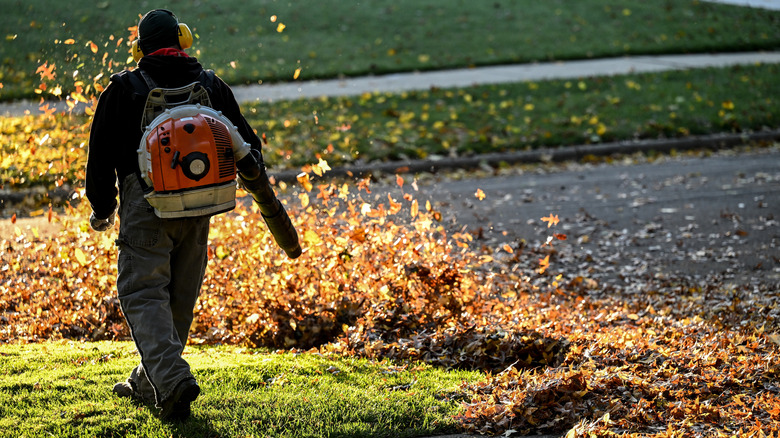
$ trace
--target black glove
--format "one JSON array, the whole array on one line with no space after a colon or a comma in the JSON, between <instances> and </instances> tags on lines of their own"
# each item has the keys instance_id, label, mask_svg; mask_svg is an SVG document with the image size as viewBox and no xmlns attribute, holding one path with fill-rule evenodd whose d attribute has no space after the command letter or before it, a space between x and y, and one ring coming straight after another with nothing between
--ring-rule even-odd
<instances>
[{"instance_id":1,"label":"black glove","mask_svg":"<svg viewBox=\"0 0 780 438\"><path fill-rule=\"evenodd\" d=\"M112 212L108 218L103 219L97 218L94 212L92 212L90 218L90 225L93 230L100 232L106 231L110 228L112 228L115 222L115 212Z\"/></svg>"}]
</instances>

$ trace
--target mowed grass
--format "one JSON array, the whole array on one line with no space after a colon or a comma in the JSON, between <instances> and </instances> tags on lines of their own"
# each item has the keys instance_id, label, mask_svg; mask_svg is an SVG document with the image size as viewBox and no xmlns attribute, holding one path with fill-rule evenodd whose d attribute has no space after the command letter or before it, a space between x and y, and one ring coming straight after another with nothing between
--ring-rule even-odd
<instances>
[{"instance_id":1,"label":"mowed grass","mask_svg":"<svg viewBox=\"0 0 780 438\"><path fill-rule=\"evenodd\" d=\"M139 359L131 342L106 342L86 343L59 341L28 345L0 345L0 437L161 437L230 436L308 437L415 436L446 433L456 429L454 417L460 409L458 390L463 381L473 382L484 377L483 373L448 371L424 365L402 365L344 357L309 354L277 353L228 347L188 347L185 355L202 387L203 393L194 404L192 419L183 423L166 423L159 420L151 406L116 397L110 390L114 383L125 379Z\"/></svg>"},{"instance_id":2,"label":"mowed grass","mask_svg":"<svg viewBox=\"0 0 780 438\"><path fill-rule=\"evenodd\" d=\"M287 81L307 79L512 63L619 56L636 54L714 52L776 49L780 44L780 12L710 3L697 0L664 1L534 0L475 2L463 0L379 0L360 2L325 0L304 6L296 2L268 0L204 0L194 3L182 0L172 0L161 5L172 9L193 31L197 39L190 52L231 84ZM0 19L0 84L0 101L33 96L41 81L36 69L44 63L55 64L56 80L46 80L48 87L40 93L45 97L66 96L81 82L85 86L102 73L97 82L106 83L109 73L135 64L129 57L129 29L137 24L139 15L158 5L140 6L134 2L38 0L34 2L5 2Z\"/></svg>"}]
</instances>

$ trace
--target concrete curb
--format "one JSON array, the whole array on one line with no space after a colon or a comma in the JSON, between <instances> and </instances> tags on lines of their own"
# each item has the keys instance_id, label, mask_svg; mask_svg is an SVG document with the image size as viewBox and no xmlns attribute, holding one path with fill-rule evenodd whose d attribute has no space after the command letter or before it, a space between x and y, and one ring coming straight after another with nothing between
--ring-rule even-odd
<instances>
[{"instance_id":1,"label":"concrete curb","mask_svg":"<svg viewBox=\"0 0 780 438\"><path fill-rule=\"evenodd\" d=\"M383 174L411 174L424 172L435 173L440 171L458 169L475 169L486 165L494 167L504 164L527 164L579 160L587 156L602 157L618 154L644 153L653 152L669 153L674 150L680 151L704 149L715 150L753 143L780 141L780 130L743 134L718 134L675 139L624 141L610 143L553 148L548 148L523 151L437 159L397 161L338 167L331 169L323 178L352 178ZM12 204L23 203L28 196L37 196L62 201L71 197L75 190L68 188L60 188L47 192L39 187L22 190L0 190L0 204L7 203ZM279 170L269 169L269 173L278 182L294 183L301 172L297 170Z\"/></svg>"},{"instance_id":2,"label":"concrete curb","mask_svg":"<svg viewBox=\"0 0 780 438\"><path fill-rule=\"evenodd\" d=\"M374 174L406 174L424 172L434 173L438 171L456 169L473 169L486 165L493 167L503 164L527 164L579 160L587 156L602 157L617 154L629 154L639 152L657 152L668 153L673 150L721 149L758 142L769 142L780 141L780 130L741 134L718 134L677 139L622 141L610 143L539 149L524 151L479 155L468 157L459 157L435 159L397 161L338 167L332 169L326 174L328 178L339 177L363 177ZM291 182L295 181L299 171L288 170L276 171L270 168L269 173L278 181Z\"/></svg>"}]
</instances>

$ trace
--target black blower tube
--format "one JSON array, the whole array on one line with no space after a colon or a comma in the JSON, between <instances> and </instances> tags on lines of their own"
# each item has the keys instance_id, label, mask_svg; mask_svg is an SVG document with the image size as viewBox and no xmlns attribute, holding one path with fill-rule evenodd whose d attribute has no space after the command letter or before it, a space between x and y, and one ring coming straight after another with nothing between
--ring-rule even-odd
<instances>
[{"instance_id":1,"label":"black blower tube","mask_svg":"<svg viewBox=\"0 0 780 438\"><path fill-rule=\"evenodd\" d=\"M259 151L254 150L236 163L243 186L252 196L259 207L263 218L274 239L279 246L290 258L294 259L300 256L302 252L297 233L284 207L276 196L268 178L262 158L258 159Z\"/></svg>"}]
</instances>

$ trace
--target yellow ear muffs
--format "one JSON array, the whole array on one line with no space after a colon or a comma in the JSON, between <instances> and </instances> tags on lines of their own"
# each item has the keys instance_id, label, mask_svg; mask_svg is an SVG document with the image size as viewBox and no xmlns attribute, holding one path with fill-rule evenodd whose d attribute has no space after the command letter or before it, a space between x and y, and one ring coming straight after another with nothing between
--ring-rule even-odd
<instances>
[{"instance_id":1,"label":"yellow ear muffs","mask_svg":"<svg viewBox=\"0 0 780 438\"><path fill-rule=\"evenodd\" d=\"M181 49L187 49L192 47L193 41L193 36L191 31L187 25L183 23L178 23L178 38Z\"/></svg>"},{"instance_id":2,"label":"yellow ear muffs","mask_svg":"<svg viewBox=\"0 0 780 438\"><path fill-rule=\"evenodd\" d=\"M135 62L139 62L140 60L144 55L140 47L139 41L137 38L132 44L132 48L131 50L133 58Z\"/></svg>"},{"instance_id":3,"label":"yellow ear muffs","mask_svg":"<svg viewBox=\"0 0 780 438\"><path fill-rule=\"evenodd\" d=\"M178 39L179 45L182 50L192 47L193 41L193 35L189 27L184 23L178 23ZM144 55L144 54L140 47L139 38L132 42L132 48L131 50L133 58L137 63Z\"/></svg>"}]
</instances>

